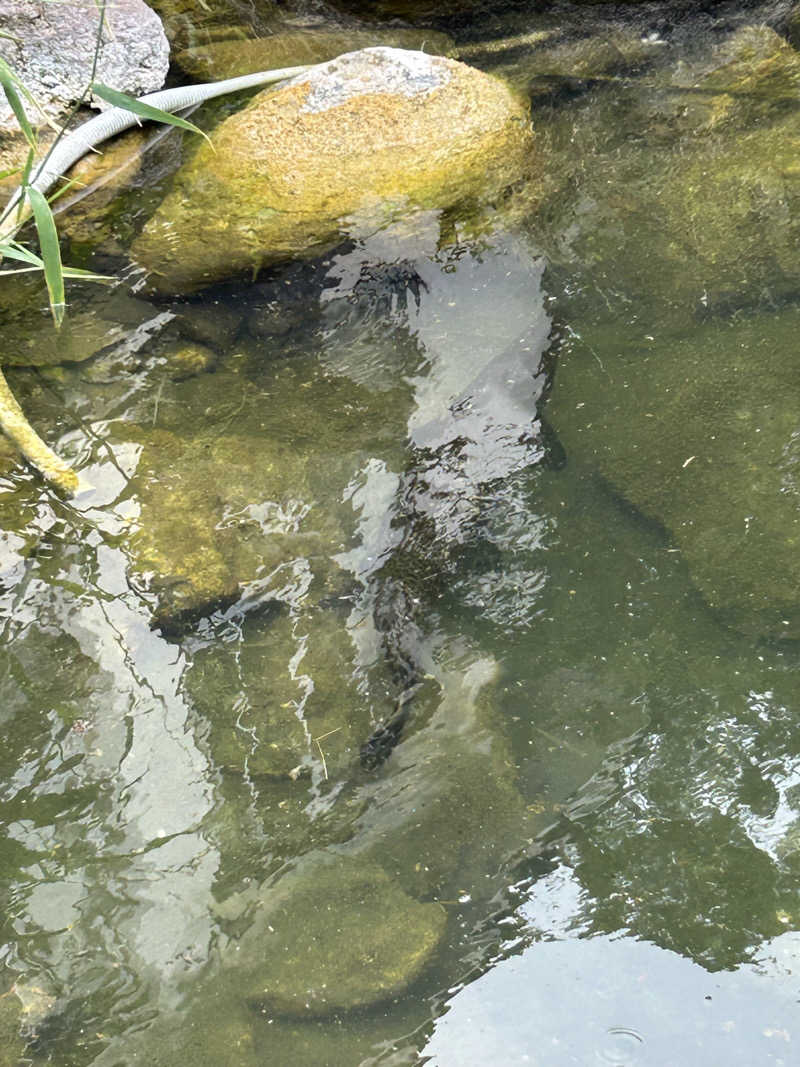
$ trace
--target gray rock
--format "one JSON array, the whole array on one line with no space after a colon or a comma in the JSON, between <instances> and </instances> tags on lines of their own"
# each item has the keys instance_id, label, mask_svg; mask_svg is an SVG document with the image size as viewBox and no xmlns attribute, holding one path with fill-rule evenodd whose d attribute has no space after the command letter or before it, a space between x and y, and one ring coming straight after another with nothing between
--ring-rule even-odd
<instances>
[{"instance_id":1,"label":"gray rock","mask_svg":"<svg viewBox=\"0 0 800 1067\"><path fill-rule=\"evenodd\" d=\"M37 0L0 0L0 22L4 35L0 40L0 55L12 68L48 114L58 116L80 98L90 77L100 14L96 5L82 1L53 3ZM169 46L158 16L141 0L117 0L108 5L96 76L96 80L132 95L139 95L156 90L163 85L169 63ZM3 98L0 102L0 131L15 131L18 127L10 105ZM33 107L25 105L31 119L35 123L41 117Z\"/></svg>"}]
</instances>

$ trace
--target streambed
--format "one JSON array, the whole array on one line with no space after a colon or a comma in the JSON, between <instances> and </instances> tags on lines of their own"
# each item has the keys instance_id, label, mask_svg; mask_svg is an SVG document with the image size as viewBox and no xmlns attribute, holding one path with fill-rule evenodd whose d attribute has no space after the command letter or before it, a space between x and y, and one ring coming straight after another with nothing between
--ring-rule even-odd
<instances>
[{"instance_id":1,"label":"streambed","mask_svg":"<svg viewBox=\"0 0 800 1067\"><path fill-rule=\"evenodd\" d=\"M541 16L522 4L435 22L477 66L498 71L529 94L546 178L479 222L422 215L311 260L182 300L154 300L124 253L185 148L179 133L162 137L94 231L68 230L65 253L120 272L111 291L73 289L73 320L91 322L98 337L91 360L8 370L21 402L95 488L67 504L10 463L2 482L2 658L4 972L2 1063L30 1059L66 1065L196 1062L200 1065L542 1062L674 1063L672 1017L686 1042L681 1062L792 1063L800 779L797 653L797 265L793 215L800 78L785 8L632 8L626 13L557 7ZM32 284L6 308L5 338L37 336L42 293Z\"/></svg>"}]
</instances>

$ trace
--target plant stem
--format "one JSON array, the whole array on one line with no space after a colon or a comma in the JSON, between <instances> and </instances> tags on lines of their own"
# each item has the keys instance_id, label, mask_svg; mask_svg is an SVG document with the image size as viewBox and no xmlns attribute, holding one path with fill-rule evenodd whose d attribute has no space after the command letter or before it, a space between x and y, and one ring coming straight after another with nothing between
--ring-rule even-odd
<instances>
[{"instance_id":1,"label":"plant stem","mask_svg":"<svg viewBox=\"0 0 800 1067\"><path fill-rule=\"evenodd\" d=\"M60 491L72 496L78 490L79 482L77 474L70 466L50 449L31 426L13 395L1 370L0 371L0 428L17 447L28 462L33 466L52 484Z\"/></svg>"}]
</instances>

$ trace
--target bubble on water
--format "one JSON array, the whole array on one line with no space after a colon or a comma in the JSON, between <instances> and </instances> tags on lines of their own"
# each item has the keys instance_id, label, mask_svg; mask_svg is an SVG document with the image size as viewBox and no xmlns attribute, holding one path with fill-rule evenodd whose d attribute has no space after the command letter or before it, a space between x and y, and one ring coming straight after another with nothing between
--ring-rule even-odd
<instances>
[{"instance_id":1,"label":"bubble on water","mask_svg":"<svg viewBox=\"0 0 800 1067\"><path fill-rule=\"evenodd\" d=\"M610 1027L606 1033L606 1039L598 1054L598 1061L611 1067L633 1067L640 1062L640 1056L644 1042L643 1036L633 1029L628 1027Z\"/></svg>"}]
</instances>

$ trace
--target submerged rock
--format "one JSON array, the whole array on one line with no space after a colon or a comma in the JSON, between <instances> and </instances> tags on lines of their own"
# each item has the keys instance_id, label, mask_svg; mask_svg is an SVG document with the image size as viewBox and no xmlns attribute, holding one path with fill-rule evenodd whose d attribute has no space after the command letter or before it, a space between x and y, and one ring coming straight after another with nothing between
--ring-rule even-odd
<instances>
[{"instance_id":1,"label":"submerged rock","mask_svg":"<svg viewBox=\"0 0 800 1067\"><path fill-rule=\"evenodd\" d=\"M205 144L177 175L174 187L133 246L133 255L152 272L152 284L165 291L190 289L282 259L320 252L367 225L371 230L414 208L443 208L468 199L484 199L498 193L523 174L532 147L526 106L505 84L454 61L398 49L376 48L348 54L302 75L279 90L260 93L250 105L221 124L213 136L213 149Z\"/></svg>"},{"instance_id":2,"label":"submerged rock","mask_svg":"<svg viewBox=\"0 0 800 1067\"><path fill-rule=\"evenodd\" d=\"M299 1018L326 1017L338 1012L370 1007L401 994L426 967L444 933L447 916L438 903L421 903L408 896L380 867L356 859L332 862L316 862L287 877L271 892L265 892L254 921L234 950L230 945L223 961L235 971L235 982L249 1000L262 1004L270 1011Z\"/></svg>"},{"instance_id":3,"label":"submerged rock","mask_svg":"<svg viewBox=\"0 0 800 1067\"><path fill-rule=\"evenodd\" d=\"M216 40L178 53L174 61L190 76L203 80L214 81L257 71L328 62L341 54L378 45L406 49L417 49L433 55L455 55L455 45L451 38L444 34L429 30L417 30L400 27L348 28L311 27L298 29L278 25L272 34L254 39L233 38L225 40Z\"/></svg>"},{"instance_id":4,"label":"submerged rock","mask_svg":"<svg viewBox=\"0 0 800 1067\"><path fill-rule=\"evenodd\" d=\"M398 398L390 390L377 405L365 390L345 380L329 378L310 360L266 362L260 350L251 357L239 350L220 363L216 372L174 382L168 374L141 413L142 422L157 420L160 427L120 425L125 440L138 443L141 454L127 493L137 513L128 545L131 579L140 590L153 595L155 625L175 629L243 596L259 604L310 594L314 600L338 587L340 570L334 558L347 547L354 519L352 507L342 494L355 473L370 456L379 455L394 438L390 429Z\"/></svg>"},{"instance_id":5,"label":"submerged rock","mask_svg":"<svg viewBox=\"0 0 800 1067\"><path fill-rule=\"evenodd\" d=\"M311 584L315 577L322 580L333 565L330 558L342 545L342 532L330 517L313 510L306 468L307 461L288 446L274 443L267 450L261 440L233 435L186 440L164 431L155 431L149 436L129 491L139 502L138 528L129 541L133 580L155 597L154 623L168 630L237 599L245 583L260 581L263 596L274 585L274 598L279 600L281 587L296 582ZM308 560L315 560L316 573L312 572Z\"/></svg>"},{"instance_id":6,"label":"submerged rock","mask_svg":"<svg viewBox=\"0 0 800 1067\"><path fill-rule=\"evenodd\" d=\"M800 56L780 37L766 26L749 26L723 38L715 49L656 70L639 93L621 97L613 87L596 88L591 96L554 112L548 142L552 150L546 170L562 176L546 206L535 195L530 222L553 264L570 273L570 288L579 302L593 302L601 289L613 312L625 315L633 302L653 321L678 312L687 315L800 292L800 267L795 253L800 231L796 212L790 209L800 193L796 162L800 128L795 103L800 82Z\"/></svg>"},{"instance_id":7,"label":"submerged rock","mask_svg":"<svg viewBox=\"0 0 800 1067\"><path fill-rule=\"evenodd\" d=\"M365 689L356 661L356 651L341 618L334 611L318 608L297 617L288 612L246 620L242 642L218 644L196 653L185 683L196 707L209 722L208 744L216 766L248 775L288 779L308 776L314 770L320 779L333 780L358 764L359 751L375 719L391 712L393 690L386 669Z\"/></svg>"},{"instance_id":8,"label":"submerged rock","mask_svg":"<svg viewBox=\"0 0 800 1067\"><path fill-rule=\"evenodd\" d=\"M212 371L217 359L217 355L210 347L197 343L176 342L165 349L162 353L162 357L166 362L172 381L181 381L201 373Z\"/></svg>"},{"instance_id":9,"label":"submerged rock","mask_svg":"<svg viewBox=\"0 0 800 1067\"><path fill-rule=\"evenodd\" d=\"M96 287L89 287L90 292L74 292L69 311L61 328L56 330L50 313L44 280L39 273L21 273L3 278L0 287L0 331L3 337L0 352L0 365L41 367L65 363L79 363L89 359L107 348L127 343L131 326L144 325L154 310L151 305L130 296L120 288L107 297Z\"/></svg>"},{"instance_id":10,"label":"submerged rock","mask_svg":"<svg viewBox=\"0 0 800 1067\"><path fill-rule=\"evenodd\" d=\"M665 526L683 554L697 587L728 624L748 634L800 638L800 438L797 334L800 329L800 310L793 309L730 323L694 324L689 334L656 340L633 328L574 326L580 337L561 358L547 411L568 455L596 467L629 502Z\"/></svg>"}]
</instances>

